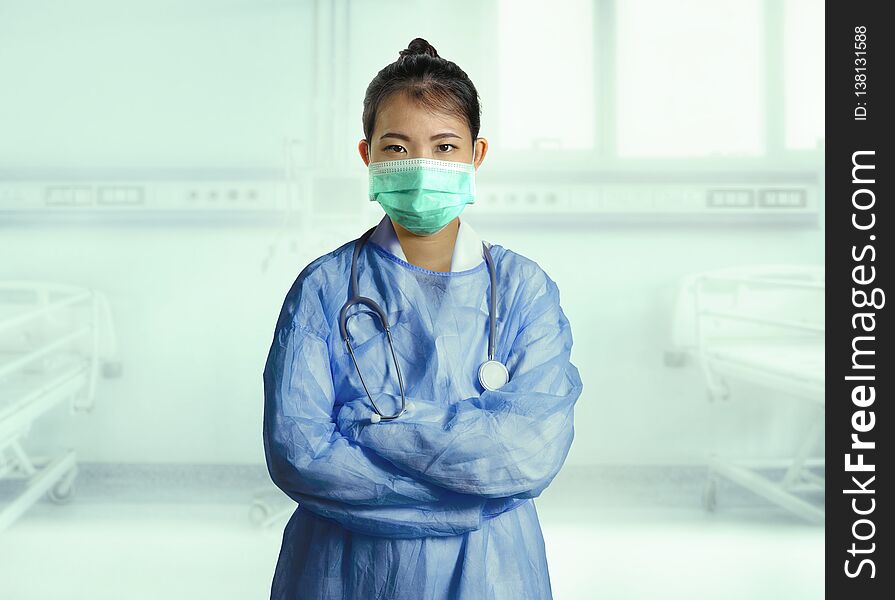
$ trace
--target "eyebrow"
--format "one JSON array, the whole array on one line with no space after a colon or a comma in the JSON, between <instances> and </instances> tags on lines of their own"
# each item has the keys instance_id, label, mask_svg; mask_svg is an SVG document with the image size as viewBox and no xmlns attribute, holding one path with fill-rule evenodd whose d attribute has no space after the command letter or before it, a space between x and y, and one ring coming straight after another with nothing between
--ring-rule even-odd
<instances>
[{"instance_id":1,"label":"eyebrow","mask_svg":"<svg viewBox=\"0 0 895 600\"><path fill-rule=\"evenodd\" d=\"M380 140L387 137L401 139L407 141L411 141L409 136L400 133L394 132L385 132L380 138ZM448 138L456 138L461 139L461 136L451 132L444 132L433 135L430 139L432 141L439 139Z\"/></svg>"}]
</instances>

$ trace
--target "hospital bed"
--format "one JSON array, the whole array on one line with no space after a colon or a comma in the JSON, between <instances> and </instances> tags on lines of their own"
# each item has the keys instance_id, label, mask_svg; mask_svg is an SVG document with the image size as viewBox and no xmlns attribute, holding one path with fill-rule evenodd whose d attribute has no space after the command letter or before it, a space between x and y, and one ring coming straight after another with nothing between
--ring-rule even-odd
<instances>
[{"instance_id":1,"label":"hospital bed","mask_svg":"<svg viewBox=\"0 0 895 600\"><path fill-rule=\"evenodd\" d=\"M697 360L711 401L729 400L736 384L745 384L754 389L774 391L794 401L805 403L803 412L808 416L791 458L783 461L742 461L709 453L708 476L703 493L703 504L707 510L715 510L719 478L725 478L812 522L824 522L824 504L805 497L816 496L824 491L823 458L812 455L823 442L825 409L824 336L824 271L820 266L780 265L750 265L699 273L686 278L679 297L678 316L689 313L690 323L676 322L679 328L691 328L691 353ZM762 473L766 468L782 470L782 476L772 477Z\"/></svg>"},{"instance_id":2,"label":"hospital bed","mask_svg":"<svg viewBox=\"0 0 895 600\"><path fill-rule=\"evenodd\" d=\"M55 456L30 456L23 443L35 421L63 403L68 403L70 414L92 411L99 376L117 376L121 366L110 359L117 353L107 298L98 291L67 284L33 281L0 281L0 492L0 533L45 495L53 502L64 503L71 499L78 470L75 450L67 448Z\"/></svg>"}]
</instances>

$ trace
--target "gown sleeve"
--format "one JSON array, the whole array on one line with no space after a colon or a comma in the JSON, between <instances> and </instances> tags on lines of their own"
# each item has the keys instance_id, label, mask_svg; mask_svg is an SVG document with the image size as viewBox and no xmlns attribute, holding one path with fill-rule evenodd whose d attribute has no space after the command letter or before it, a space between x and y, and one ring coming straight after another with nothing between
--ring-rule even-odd
<instances>
[{"instance_id":1,"label":"gown sleeve","mask_svg":"<svg viewBox=\"0 0 895 600\"><path fill-rule=\"evenodd\" d=\"M434 402L430 399L413 398L414 409L399 419L371 424L361 402L354 400L342 407L338 419L340 430L348 437L415 477L457 492L489 498L536 498L551 482L562 466L573 440L573 408L583 388L577 368L570 361L572 337L569 323L559 304L559 292L554 282L541 271L540 283L535 283L525 303L526 316L509 352L506 363L511 378L502 388L452 402Z\"/></svg>"},{"instance_id":2,"label":"gown sleeve","mask_svg":"<svg viewBox=\"0 0 895 600\"><path fill-rule=\"evenodd\" d=\"M273 482L292 499L319 515L332 519L355 531L385 537L417 537L454 535L481 527L483 500L474 496L465 496L416 479L399 471L391 464L341 435L333 421L334 394L327 343L320 335L295 321L296 316L307 315L314 294L290 302L289 295L278 323L263 373L264 391L263 441L267 466Z\"/></svg>"}]
</instances>

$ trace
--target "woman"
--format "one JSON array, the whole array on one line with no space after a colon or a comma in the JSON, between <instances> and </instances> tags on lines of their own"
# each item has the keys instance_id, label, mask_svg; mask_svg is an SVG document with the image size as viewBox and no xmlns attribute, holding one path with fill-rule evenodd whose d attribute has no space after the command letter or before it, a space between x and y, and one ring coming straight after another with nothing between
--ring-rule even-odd
<instances>
[{"instance_id":1,"label":"woman","mask_svg":"<svg viewBox=\"0 0 895 600\"><path fill-rule=\"evenodd\" d=\"M459 214L474 198L474 172L486 155L487 141L479 136L479 106L476 88L461 69L419 37L370 83L364 103L364 135L358 149L369 170L370 196L387 212L376 228L311 262L298 276L283 304L264 372L264 448L272 481L299 504L285 529L270 596L276 599L541 599L552 598L543 538L533 500L547 487L562 466L573 439L573 408L582 388L577 368L569 362L572 338L555 283L534 262L504 247L484 244ZM356 295L374 301L347 304Z\"/></svg>"}]
</instances>

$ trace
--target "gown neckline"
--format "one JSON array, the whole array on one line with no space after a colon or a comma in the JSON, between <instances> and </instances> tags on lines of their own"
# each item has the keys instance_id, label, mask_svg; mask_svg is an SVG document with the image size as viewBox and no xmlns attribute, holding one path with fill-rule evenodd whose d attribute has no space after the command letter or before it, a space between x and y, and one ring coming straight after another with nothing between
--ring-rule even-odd
<instances>
[{"instance_id":1,"label":"gown neckline","mask_svg":"<svg viewBox=\"0 0 895 600\"><path fill-rule=\"evenodd\" d=\"M487 268L487 264L483 261L472 268L460 271L437 271L423 268L408 262L390 253L384 248L372 240L368 240L366 245L369 245L379 254L389 260L405 268L415 271L431 275L450 277L463 276L472 274Z\"/></svg>"}]
</instances>

